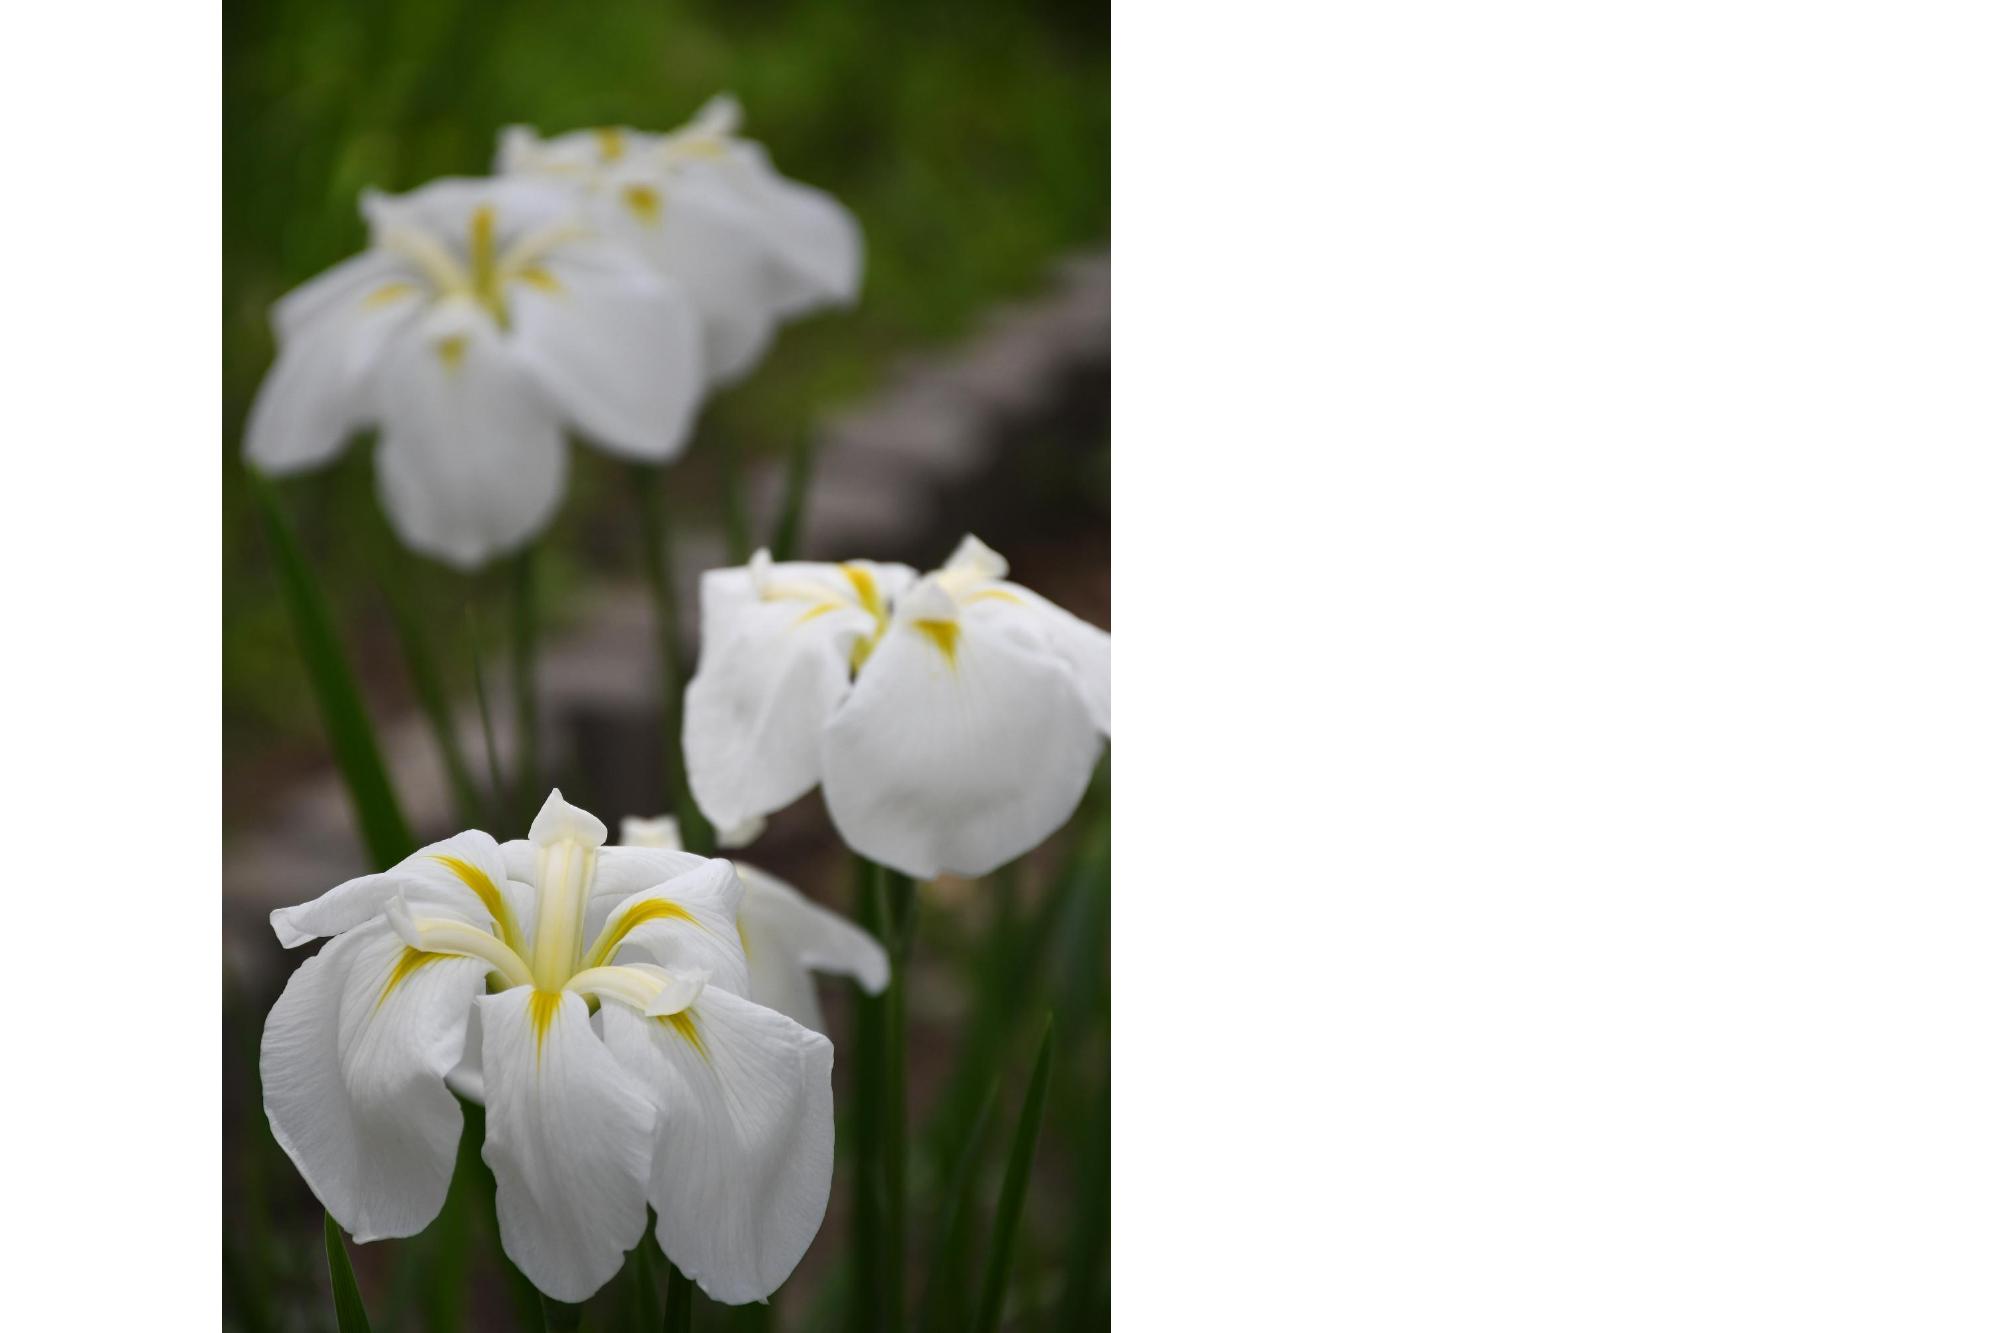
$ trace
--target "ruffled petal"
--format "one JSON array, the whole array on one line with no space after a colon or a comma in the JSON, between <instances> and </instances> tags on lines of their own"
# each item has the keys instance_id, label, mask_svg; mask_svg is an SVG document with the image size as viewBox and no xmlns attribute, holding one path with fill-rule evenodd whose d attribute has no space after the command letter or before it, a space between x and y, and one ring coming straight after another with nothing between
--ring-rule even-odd
<instances>
[{"instance_id":1,"label":"ruffled petal","mask_svg":"<svg viewBox=\"0 0 2000 1333\"><path fill-rule=\"evenodd\" d=\"M713 985L741 995L749 989L749 976L737 920L744 889L734 867L727 861L699 858L699 867L623 899L608 914L585 957L585 967L603 966L631 956L676 970L698 970L708 973ZM606 853L635 849L605 849Z\"/></svg>"},{"instance_id":2,"label":"ruffled petal","mask_svg":"<svg viewBox=\"0 0 2000 1333\"><path fill-rule=\"evenodd\" d=\"M506 1254L541 1291L562 1302L584 1301L620 1270L627 1251L643 1237L655 1114L651 1100L594 1032L585 1000L572 993L550 994L522 987L479 998L487 1129L483 1157L495 1174L501 1242Z\"/></svg>"},{"instance_id":3,"label":"ruffled petal","mask_svg":"<svg viewBox=\"0 0 2000 1333\"><path fill-rule=\"evenodd\" d=\"M564 246L532 266L533 281L516 281L508 288L515 350L563 416L595 443L614 453L660 463L677 456L685 447L694 413L706 389L701 323L687 293L627 251L602 243Z\"/></svg>"},{"instance_id":4,"label":"ruffled petal","mask_svg":"<svg viewBox=\"0 0 2000 1333\"><path fill-rule=\"evenodd\" d=\"M257 392L244 428L247 460L263 471L278 475L310 469L331 459L355 432L374 419L373 373L390 343L417 320L427 301L424 282L397 257L373 250L346 261L293 291L274 307L273 322L280 343L277 357Z\"/></svg>"},{"instance_id":5,"label":"ruffled petal","mask_svg":"<svg viewBox=\"0 0 2000 1333\"><path fill-rule=\"evenodd\" d=\"M737 1304L766 1299L796 1267L824 1218L833 1167L834 1133L830 1079L832 1044L781 1015L710 985L683 1013L647 1018L619 1004L603 1006L604 1040L622 1064L635 1071L660 1110L648 1198L658 1214L657 1236L665 1253L715 1301Z\"/></svg>"},{"instance_id":6,"label":"ruffled petal","mask_svg":"<svg viewBox=\"0 0 2000 1333\"><path fill-rule=\"evenodd\" d=\"M825 730L823 754L824 790L830 814L845 841L863 855L920 879L944 873L980 876L1037 846L1068 819L1085 791L1103 744L1091 710L1067 663L1029 637L1006 631L984 615L959 616L956 601L931 579L903 599L894 623Z\"/></svg>"},{"instance_id":7,"label":"ruffled petal","mask_svg":"<svg viewBox=\"0 0 2000 1333\"><path fill-rule=\"evenodd\" d=\"M471 1008L484 983L485 965L473 959L416 955L382 922L345 933L303 963L290 979L264 1026L260 1055L265 1110L274 1135L329 1213L359 1241L417 1234L436 1216L446 1196L463 1115L443 1079L460 1058Z\"/></svg>"},{"instance_id":8,"label":"ruffled petal","mask_svg":"<svg viewBox=\"0 0 2000 1333\"><path fill-rule=\"evenodd\" d=\"M849 574L838 565L789 563L708 571L702 578L702 645L697 671L688 686L683 740L692 791L704 814L718 827L729 827L784 807L819 783L819 732L848 688L855 651L873 635L877 621L859 599Z\"/></svg>"},{"instance_id":9,"label":"ruffled petal","mask_svg":"<svg viewBox=\"0 0 2000 1333\"><path fill-rule=\"evenodd\" d=\"M428 845L385 872L348 880L310 902L273 911L270 920L281 945L289 949L322 936L336 935L378 918L398 895L426 915L447 915L496 930L506 940L505 921L511 917L516 938L507 942L516 949L532 928L532 895L524 885L511 883L500 847L486 833L473 830Z\"/></svg>"}]
</instances>

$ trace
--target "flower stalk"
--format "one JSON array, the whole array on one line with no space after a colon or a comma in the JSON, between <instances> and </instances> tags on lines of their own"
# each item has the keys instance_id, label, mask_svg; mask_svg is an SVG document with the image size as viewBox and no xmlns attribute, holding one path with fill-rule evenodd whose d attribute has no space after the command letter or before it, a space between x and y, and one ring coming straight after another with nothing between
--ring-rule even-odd
<instances>
[{"instance_id":1,"label":"flower stalk","mask_svg":"<svg viewBox=\"0 0 2000 1333\"><path fill-rule=\"evenodd\" d=\"M687 779L682 747L683 687L686 675L679 628L679 609L670 535L667 529L660 470L636 465L632 472L646 578L654 604L662 689L663 769L666 790L677 816L683 846L701 856L714 851L714 831L695 803Z\"/></svg>"}]
</instances>

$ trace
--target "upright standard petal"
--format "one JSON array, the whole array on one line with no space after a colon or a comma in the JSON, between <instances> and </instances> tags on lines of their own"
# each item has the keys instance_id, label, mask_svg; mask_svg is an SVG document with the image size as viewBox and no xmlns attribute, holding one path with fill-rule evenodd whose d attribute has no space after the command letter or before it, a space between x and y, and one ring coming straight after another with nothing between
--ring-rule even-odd
<instances>
[{"instance_id":1,"label":"upright standard petal","mask_svg":"<svg viewBox=\"0 0 2000 1333\"><path fill-rule=\"evenodd\" d=\"M483 315L460 300L442 302L431 315L405 333L382 367L382 433L376 457L377 480L386 512L404 543L423 553L468 570L524 544L548 523L562 500L568 454L556 418L544 396Z\"/></svg>"},{"instance_id":2,"label":"upright standard petal","mask_svg":"<svg viewBox=\"0 0 2000 1333\"><path fill-rule=\"evenodd\" d=\"M534 281L516 283L511 299L515 349L562 415L605 450L645 461L662 462L678 456L686 444L692 419L706 389L701 326L692 303L672 279L658 274L632 253L602 243L568 245L533 266Z\"/></svg>"},{"instance_id":3,"label":"upright standard petal","mask_svg":"<svg viewBox=\"0 0 2000 1333\"><path fill-rule=\"evenodd\" d=\"M868 994L878 994L886 987L890 971L886 954L876 938L849 920L809 900L792 886L765 872L739 863L737 869L746 889L738 915L749 972L749 998L818 1032L826 1030L812 975L813 971L853 977Z\"/></svg>"},{"instance_id":4,"label":"upright standard petal","mask_svg":"<svg viewBox=\"0 0 2000 1333\"><path fill-rule=\"evenodd\" d=\"M666 1254L714 1300L736 1304L766 1299L795 1268L823 1220L831 1181L834 1135L830 1079L832 1044L777 1013L710 986L686 1010L669 1016L646 1017L615 1003L603 1006L604 1040L621 1063L636 1071L660 1109L648 1198L658 1214L657 1236Z\"/></svg>"},{"instance_id":5,"label":"upright standard petal","mask_svg":"<svg viewBox=\"0 0 2000 1333\"><path fill-rule=\"evenodd\" d=\"M708 571L702 578L702 640L698 668L687 689L683 741L692 791L705 816L721 828L778 810L811 790L820 780L819 732L848 688L856 652L873 638L879 620L856 589L864 579L878 606L891 594L880 588L875 567L793 563Z\"/></svg>"},{"instance_id":6,"label":"upright standard petal","mask_svg":"<svg viewBox=\"0 0 2000 1333\"><path fill-rule=\"evenodd\" d=\"M961 617L951 596L929 579L904 598L896 619L824 732L824 790L830 814L845 841L859 853L920 879L947 873L980 876L1041 843L1075 811L1103 745L1092 714L1067 662L978 616Z\"/></svg>"},{"instance_id":7,"label":"upright standard petal","mask_svg":"<svg viewBox=\"0 0 2000 1333\"><path fill-rule=\"evenodd\" d=\"M479 999L487 1130L483 1156L495 1174L501 1241L506 1254L541 1291L558 1300L580 1303L620 1270L625 1253L643 1237L655 1115L652 1102L596 1035L583 997L520 987Z\"/></svg>"},{"instance_id":8,"label":"upright standard petal","mask_svg":"<svg viewBox=\"0 0 2000 1333\"><path fill-rule=\"evenodd\" d=\"M328 1211L359 1241L416 1234L437 1215L447 1191L463 1121L459 1106L443 1080L459 1059L474 998L482 988L487 967L474 959L419 954L407 948L385 923L375 923L337 937L295 971L266 1022L259 1054L265 1109L274 1135Z\"/></svg>"}]
</instances>

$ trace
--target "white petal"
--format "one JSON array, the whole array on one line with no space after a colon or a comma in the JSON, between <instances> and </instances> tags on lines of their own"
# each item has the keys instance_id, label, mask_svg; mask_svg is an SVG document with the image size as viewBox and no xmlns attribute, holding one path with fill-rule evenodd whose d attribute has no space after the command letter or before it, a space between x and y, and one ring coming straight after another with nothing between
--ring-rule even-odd
<instances>
[{"instance_id":1,"label":"white petal","mask_svg":"<svg viewBox=\"0 0 2000 1333\"><path fill-rule=\"evenodd\" d=\"M599 966L629 959L631 955L674 970L698 969L709 973L714 985L740 994L747 991L750 980L736 921L744 889L731 863L698 857L698 867L622 899L607 915L605 922L593 936L585 966ZM606 860L610 852L636 849L606 849Z\"/></svg>"},{"instance_id":2,"label":"white petal","mask_svg":"<svg viewBox=\"0 0 2000 1333\"><path fill-rule=\"evenodd\" d=\"M340 264L289 294L273 308L273 323L279 338L278 354L257 393L245 426L245 456L259 469L279 474L310 469L334 456L354 432L373 419L372 375L388 345L419 317L427 299L420 281L398 258L372 250Z\"/></svg>"},{"instance_id":3,"label":"white petal","mask_svg":"<svg viewBox=\"0 0 2000 1333\"><path fill-rule=\"evenodd\" d=\"M451 915L489 928L497 921L484 893L488 884L497 890L501 903L510 911L523 938L533 923L521 919L528 895L521 886L510 884L502 851L488 834L474 830L426 846L385 872L351 879L309 902L271 912L271 924L282 946L290 949L315 938L344 932L382 915L388 903L399 895L429 915Z\"/></svg>"},{"instance_id":4,"label":"white petal","mask_svg":"<svg viewBox=\"0 0 2000 1333\"><path fill-rule=\"evenodd\" d=\"M947 872L977 877L1032 849L1061 826L1082 798L1101 748L1101 737L1068 665L1047 649L996 628L986 616L968 615L935 632L925 628L940 622L909 619L900 614L827 727L823 754L825 798L834 823L849 846L865 856L921 879ZM920 608L927 598L921 586L904 599L904 608Z\"/></svg>"},{"instance_id":5,"label":"white petal","mask_svg":"<svg viewBox=\"0 0 2000 1333\"><path fill-rule=\"evenodd\" d=\"M541 1291L561 1301L582 1302L618 1272L625 1253L643 1237L654 1115L652 1103L594 1032L584 998L567 992L548 1000L527 986L479 998L487 1121L484 1158L495 1174L501 1241L506 1254Z\"/></svg>"},{"instance_id":6,"label":"white petal","mask_svg":"<svg viewBox=\"0 0 2000 1333\"><path fill-rule=\"evenodd\" d=\"M670 815L647 818L627 815L620 820L620 846L670 850L681 850L683 846L677 818Z\"/></svg>"},{"instance_id":7,"label":"white petal","mask_svg":"<svg viewBox=\"0 0 2000 1333\"><path fill-rule=\"evenodd\" d=\"M685 446L693 416L706 388L699 319L686 294L631 253L602 244L575 244L562 247L538 263L546 284L513 283L508 290L514 345L521 359L566 419L598 445L625 456L656 462L676 457Z\"/></svg>"},{"instance_id":8,"label":"white petal","mask_svg":"<svg viewBox=\"0 0 2000 1333\"><path fill-rule=\"evenodd\" d=\"M850 305L858 296L863 269L863 242L860 227L851 213L826 191L785 178L776 171L761 145L744 142L733 145L725 165L732 183L762 216L765 235L785 263L785 281L771 293L782 315L792 316L826 304Z\"/></svg>"},{"instance_id":9,"label":"white petal","mask_svg":"<svg viewBox=\"0 0 2000 1333\"><path fill-rule=\"evenodd\" d=\"M486 965L470 959L437 958L406 968L406 946L382 923L344 933L302 964L291 978L265 1024L260 1054L265 1110L275 1136L325 1207L359 1241L416 1234L435 1217L446 1195L463 1117L443 1078L460 1058L469 1013L485 979Z\"/></svg>"},{"instance_id":10,"label":"white petal","mask_svg":"<svg viewBox=\"0 0 2000 1333\"><path fill-rule=\"evenodd\" d=\"M1025 631L1034 634L1070 668L1074 681L1089 706L1094 724L1104 735L1110 735L1110 675L1111 635L1018 584L1000 583L992 586L1005 596L979 598L961 610L962 619L987 618L1002 628L1017 624Z\"/></svg>"},{"instance_id":11,"label":"white petal","mask_svg":"<svg viewBox=\"0 0 2000 1333\"><path fill-rule=\"evenodd\" d=\"M447 303L399 338L382 365L382 433L376 457L377 481L386 511L403 542L414 549L465 569L525 544L547 524L562 501L568 453L553 412L528 375L481 314L445 318Z\"/></svg>"},{"instance_id":12,"label":"white petal","mask_svg":"<svg viewBox=\"0 0 2000 1333\"><path fill-rule=\"evenodd\" d=\"M868 994L879 994L888 983L889 965L885 951L872 935L844 917L809 900L790 885L765 872L739 863L737 868L746 890L738 915L750 972L749 998L819 1032L826 1030L811 975L817 971L853 977Z\"/></svg>"},{"instance_id":13,"label":"white petal","mask_svg":"<svg viewBox=\"0 0 2000 1333\"><path fill-rule=\"evenodd\" d=\"M608 830L601 820L592 813L566 801L559 789L552 789L530 826L529 842L538 846L548 846L558 842L575 841L590 847L601 847L608 837Z\"/></svg>"},{"instance_id":14,"label":"white petal","mask_svg":"<svg viewBox=\"0 0 2000 1333\"><path fill-rule=\"evenodd\" d=\"M837 565L785 562L760 574L747 567L708 571L702 578L702 640L697 671L688 685L683 739L691 787L702 812L718 827L730 827L777 810L805 794L820 780L819 733L848 688L855 648L873 634L877 621L858 603L848 575ZM891 567L865 566L883 599L895 595L884 576Z\"/></svg>"},{"instance_id":15,"label":"white petal","mask_svg":"<svg viewBox=\"0 0 2000 1333\"><path fill-rule=\"evenodd\" d=\"M622 1063L637 1072L660 1108L649 1199L659 1216L657 1235L666 1254L714 1300L736 1304L766 1299L795 1268L824 1218L833 1166L834 1132L830 1080L833 1052L827 1039L770 1010L710 986L684 1013L671 1019L644 1018L615 1003L603 1006L605 1041Z\"/></svg>"}]
</instances>

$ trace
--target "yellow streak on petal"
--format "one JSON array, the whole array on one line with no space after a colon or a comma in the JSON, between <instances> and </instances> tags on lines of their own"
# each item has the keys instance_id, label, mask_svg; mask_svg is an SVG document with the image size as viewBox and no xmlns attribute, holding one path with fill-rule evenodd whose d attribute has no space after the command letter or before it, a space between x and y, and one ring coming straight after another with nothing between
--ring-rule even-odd
<instances>
[{"instance_id":1,"label":"yellow streak on petal","mask_svg":"<svg viewBox=\"0 0 2000 1333\"><path fill-rule=\"evenodd\" d=\"M843 609L843 604L838 602L824 602L810 609L798 617L794 622L795 626L805 623L823 615Z\"/></svg>"},{"instance_id":2,"label":"yellow streak on petal","mask_svg":"<svg viewBox=\"0 0 2000 1333\"><path fill-rule=\"evenodd\" d=\"M530 265L519 270L513 275L516 279L551 295L560 294L562 290L560 282L545 268L539 265Z\"/></svg>"},{"instance_id":3,"label":"yellow streak on petal","mask_svg":"<svg viewBox=\"0 0 2000 1333\"><path fill-rule=\"evenodd\" d=\"M926 620L911 621L913 627L929 639L950 665L955 669L957 648L960 630L956 621Z\"/></svg>"},{"instance_id":4,"label":"yellow streak on petal","mask_svg":"<svg viewBox=\"0 0 2000 1333\"><path fill-rule=\"evenodd\" d=\"M879 621L886 621L887 613L877 583L871 571L866 567L857 563L845 563L839 566L853 587L864 608Z\"/></svg>"},{"instance_id":5,"label":"yellow streak on petal","mask_svg":"<svg viewBox=\"0 0 2000 1333\"><path fill-rule=\"evenodd\" d=\"M1017 605L1026 605L1022 598L1004 589L990 588L973 592L963 600L967 604L984 600L998 600Z\"/></svg>"},{"instance_id":6,"label":"yellow streak on petal","mask_svg":"<svg viewBox=\"0 0 2000 1333\"><path fill-rule=\"evenodd\" d=\"M458 857L449 855L435 855L431 858L444 865L469 889L475 894L498 925L500 939L517 952L522 951L518 928L507 901L484 871L478 867Z\"/></svg>"},{"instance_id":7,"label":"yellow streak on petal","mask_svg":"<svg viewBox=\"0 0 2000 1333\"><path fill-rule=\"evenodd\" d=\"M537 989L529 996L529 1016L535 1036L537 1061L538 1065L547 1034L560 1008L563 992Z\"/></svg>"},{"instance_id":8,"label":"yellow streak on petal","mask_svg":"<svg viewBox=\"0 0 2000 1333\"><path fill-rule=\"evenodd\" d=\"M669 900L656 898L643 901L608 924L582 966L586 968L606 965L629 933L638 926L659 920L682 920L700 927L699 921L680 904Z\"/></svg>"},{"instance_id":9,"label":"yellow streak on petal","mask_svg":"<svg viewBox=\"0 0 2000 1333\"><path fill-rule=\"evenodd\" d=\"M427 952L405 946L379 996L375 1007L378 1011L400 984L421 968L449 956L444 954Z\"/></svg>"},{"instance_id":10,"label":"yellow streak on petal","mask_svg":"<svg viewBox=\"0 0 2000 1333\"><path fill-rule=\"evenodd\" d=\"M746 959L746 961L750 953L750 945L740 919L736 927L740 943Z\"/></svg>"},{"instance_id":11,"label":"yellow streak on petal","mask_svg":"<svg viewBox=\"0 0 2000 1333\"><path fill-rule=\"evenodd\" d=\"M601 127L592 131L597 140L600 158L607 163L616 162L624 156L625 146L621 131L616 127Z\"/></svg>"},{"instance_id":12,"label":"yellow streak on petal","mask_svg":"<svg viewBox=\"0 0 2000 1333\"><path fill-rule=\"evenodd\" d=\"M374 309L388 305L415 294L417 289L413 283L402 281L391 281L371 292L363 301L364 308Z\"/></svg>"},{"instance_id":13,"label":"yellow streak on petal","mask_svg":"<svg viewBox=\"0 0 2000 1333\"><path fill-rule=\"evenodd\" d=\"M692 1046L706 1062L709 1057L692 1013L685 1011L662 1017L656 1020L670 1027Z\"/></svg>"},{"instance_id":14,"label":"yellow streak on petal","mask_svg":"<svg viewBox=\"0 0 2000 1333\"><path fill-rule=\"evenodd\" d=\"M456 370L462 364L467 346L467 339L459 334L440 339L436 347L437 355L447 370Z\"/></svg>"}]
</instances>

